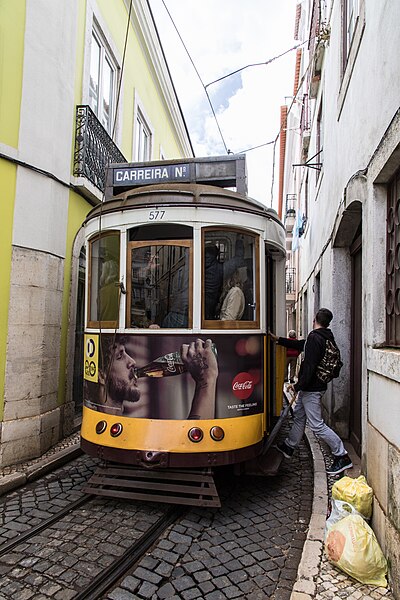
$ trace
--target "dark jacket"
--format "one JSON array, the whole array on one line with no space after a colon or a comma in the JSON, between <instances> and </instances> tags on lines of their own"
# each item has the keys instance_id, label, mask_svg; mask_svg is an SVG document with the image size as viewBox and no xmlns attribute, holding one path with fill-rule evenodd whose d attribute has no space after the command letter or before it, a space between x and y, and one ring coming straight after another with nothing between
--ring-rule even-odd
<instances>
[{"instance_id":1,"label":"dark jacket","mask_svg":"<svg viewBox=\"0 0 400 600\"><path fill-rule=\"evenodd\" d=\"M218 249L215 247L206 247L205 260L205 273L204 277L205 285L205 319L215 319L217 307L222 289L223 279L223 265L217 260Z\"/></svg>"},{"instance_id":2,"label":"dark jacket","mask_svg":"<svg viewBox=\"0 0 400 600\"><path fill-rule=\"evenodd\" d=\"M327 384L318 379L315 373L317 367L323 358L325 351L325 341L328 339L334 342L334 337L332 331L327 328L319 328L311 331L306 340L296 340L288 338L279 338L277 343L283 346L296 349L302 352L304 348L304 357L301 363L297 383L293 386L296 392L301 391L325 391L327 388Z\"/></svg>"}]
</instances>

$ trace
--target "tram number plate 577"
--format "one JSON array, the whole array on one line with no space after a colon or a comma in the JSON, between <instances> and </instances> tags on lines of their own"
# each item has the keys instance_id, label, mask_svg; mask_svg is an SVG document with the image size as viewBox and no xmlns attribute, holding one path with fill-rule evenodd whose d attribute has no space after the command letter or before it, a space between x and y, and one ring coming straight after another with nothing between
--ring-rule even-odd
<instances>
[{"instance_id":1,"label":"tram number plate 577","mask_svg":"<svg viewBox=\"0 0 400 600\"><path fill-rule=\"evenodd\" d=\"M165 212L164 210L153 210L149 212L148 218L150 221L157 220L161 220L164 218Z\"/></svg>"}]
</instances>

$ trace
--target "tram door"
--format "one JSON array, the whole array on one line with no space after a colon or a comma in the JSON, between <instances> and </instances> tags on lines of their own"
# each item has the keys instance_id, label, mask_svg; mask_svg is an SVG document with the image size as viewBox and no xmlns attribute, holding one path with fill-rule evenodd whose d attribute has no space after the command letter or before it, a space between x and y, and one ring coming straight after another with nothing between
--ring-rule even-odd
<instances>
[{"instance_id":1,"label":"tram door","mask_svg":"<svg viewBox=\"0 0 400 600\"><path fill-rule=\"evenodd\" d=\"M82 385L83 377L84 351L84 324L85 288L86 254L84 245L80 251L79 262L77 298L76 313L75 336L74 371L73 374L73 394L75 413L76 416L80 416L82 412L83 396L83 389Z\"/></svg>"},{"instance_id":2,"label":"tram door","mask_svg":"<svg viewBox=\"0 0 400 600\"><path fill-rule=\"evenodd\" d=\"M274 271L272 258L266 249L265 258L265 296L266 318L267 330L276 331L274 316L275 308L274 297L275 299ZM275 379L273 375L276 371L275 358L275 354L272 350L273 344L272 340L267 335L266 340L266 371L267 381L266 396L267 428L270 429L271 425L271 417L273 414L273 407L275 395Z\"/></svg>"}]
</instances>

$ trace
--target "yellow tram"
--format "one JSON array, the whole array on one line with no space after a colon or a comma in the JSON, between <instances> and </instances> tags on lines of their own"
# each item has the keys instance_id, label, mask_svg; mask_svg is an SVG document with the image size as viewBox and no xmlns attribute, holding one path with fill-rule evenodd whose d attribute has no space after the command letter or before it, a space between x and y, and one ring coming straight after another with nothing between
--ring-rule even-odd
<instances>
[{"instance_id":1,"label":"yellow tram","mask_svg":"<svg viewBox=\"0 0 400 600\"><path fill-rule=\"evenodd\" d=\"M275 211L248 197L246 193L245 156L225 156L134 164L111 165L108 170L106 200L89 213L84 225L87 257L84 387L84 403L81 436L81 448L87 453L119 466L152 471L207 468L243 462L258 457L272 424L282 407L283 362L271 350L266 333L269 328L282 330L285 317L285 241L284 228Z\"/></svg>"}]
</instances>

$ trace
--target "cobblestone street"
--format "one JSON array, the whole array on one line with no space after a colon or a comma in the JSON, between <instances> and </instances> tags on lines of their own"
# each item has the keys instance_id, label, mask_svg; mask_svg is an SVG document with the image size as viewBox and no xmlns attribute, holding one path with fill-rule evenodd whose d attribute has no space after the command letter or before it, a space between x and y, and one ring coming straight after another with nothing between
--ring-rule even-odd
<instances>
[{"instance_id":1,"label":"cobblestone street","mask_svg":"<svg viewBox=\"0 0 400 600\"><path fill-rule=\"evenodd\" d=\"M270 599L289 599L294 583L309 521L312 499L312 467L308 447L304 441L299 454L291 461L285 461L277 477L232 476L227 469L218 485L222 503L221 509L188 509L184 517L170 527L154 546L105 598L112 600L173 598L218 600L227 598ZM52 598L59 600L71 599L102 569L123 552L131 541L158 517L164 506L98 498L70 514L41 534L22 544L0 558L0 573L2 577L0 599L41 600ZM87 457L80 457L63 468L1 498L3 516L0 531L0 543L5 542L42 521L79 496L79 489L93 470L94 461Z\"/></svg>"}]
</instances>

